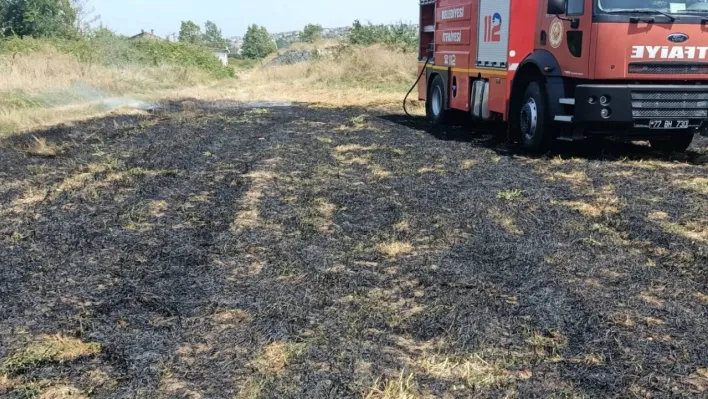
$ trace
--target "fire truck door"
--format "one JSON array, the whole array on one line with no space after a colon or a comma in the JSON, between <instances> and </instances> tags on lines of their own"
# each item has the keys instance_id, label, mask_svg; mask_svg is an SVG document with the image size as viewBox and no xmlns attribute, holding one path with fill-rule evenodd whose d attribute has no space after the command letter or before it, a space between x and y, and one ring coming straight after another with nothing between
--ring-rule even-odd
<instances>
[{"instance_id":1,"label":"fire truck door","mask_svg":"<svg viewBox=\"0 0 708 399\"><path fill-rule=\"evenodd\" d=\"M555 16L546 14L548 0L542 0L542 9L538 11L541 15L541 28L540 33L537 37L537 48L544 49L552 53L560 64L562 75L567 77L588 78L589 74L590 45L592 21L592 0L568 0L568 12L564 15Z\"/></svg>"}]
</instances>

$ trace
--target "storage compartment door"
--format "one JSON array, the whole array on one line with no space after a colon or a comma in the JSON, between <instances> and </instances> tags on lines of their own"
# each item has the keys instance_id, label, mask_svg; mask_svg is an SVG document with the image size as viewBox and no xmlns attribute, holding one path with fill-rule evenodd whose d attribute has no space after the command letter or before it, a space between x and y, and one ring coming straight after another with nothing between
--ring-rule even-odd
<instances>
[{"instance_id":1,"label":"storage compartment door","mask_svg":"<svg viewBox=\"0 0 708 399\"><path fill-rule=\"evenodd\" d=\"M477 40L478 40L477 67L507 69L507 58L509 35L510 11L510 0L480 0L479 29Z\"/></svg>"}]
</instances>

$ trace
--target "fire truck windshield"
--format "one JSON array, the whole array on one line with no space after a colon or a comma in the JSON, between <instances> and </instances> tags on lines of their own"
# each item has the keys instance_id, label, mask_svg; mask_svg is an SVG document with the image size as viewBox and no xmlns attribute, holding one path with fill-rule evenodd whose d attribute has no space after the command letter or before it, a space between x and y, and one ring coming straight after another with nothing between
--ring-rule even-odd
<instances>
[{"instance_id":1,"label":"fire truck windshield","mask_svg":"<svg viewBox=\"0 0 708 399\"><path fill-rule=\"evenodd\" d=\"M633 11L647 13L654 11L658 14L677 14L708 13L708 0L675 0L670 1L660 0L597 0L597 13L606 13L629 12Z\"/></svg>"}]
</instances>

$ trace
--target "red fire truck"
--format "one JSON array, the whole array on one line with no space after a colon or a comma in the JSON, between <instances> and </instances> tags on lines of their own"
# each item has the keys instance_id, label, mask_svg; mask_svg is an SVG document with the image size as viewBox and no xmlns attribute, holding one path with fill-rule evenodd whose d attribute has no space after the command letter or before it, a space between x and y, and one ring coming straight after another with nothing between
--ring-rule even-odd
<instances>
[{"instance_id":1,"label":"red fire truck","mask_svg":"<svg viewBox=\"0 0 708 399\"><path fill-rule=\"evenodd\" d=\"M419 98L426 101L426 114L435 123L444 123L452 110L468 112L476 119L506 121L511 138L521 141L528 150L538 152L546 150L553 140L575 141L604 135L639 140L649 140L654 148L663 151L684 151L691 143L695 134L708 124L708 0L420 0L420 70Z\"/></svg>"}]
</instances>

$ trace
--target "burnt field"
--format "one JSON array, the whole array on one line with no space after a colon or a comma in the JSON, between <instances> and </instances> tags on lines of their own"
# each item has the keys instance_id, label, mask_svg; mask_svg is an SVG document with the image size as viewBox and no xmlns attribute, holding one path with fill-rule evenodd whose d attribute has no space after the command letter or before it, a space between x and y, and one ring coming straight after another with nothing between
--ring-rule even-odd
<instances>
[{"instance_id":1,"label":"burnt field","mask_svg":"<svg viewBox=\"0 0 708 399\"><path fill-rule=\"evenodd\" d=\"M487 132L469 133L459 128L433 130L422 120L352 109L207 107L187 103L170 112L108 118L1 141L0 147L0 397L49 397L332 398L505 397L514 398L707 397L708 385L708 139L698 138L687 155L660 156L641 144L612 144L590 153L578 145L544 157L528 157Z\"/></svg>"}]
</instances>

